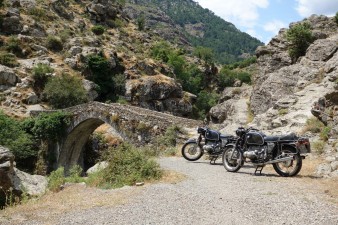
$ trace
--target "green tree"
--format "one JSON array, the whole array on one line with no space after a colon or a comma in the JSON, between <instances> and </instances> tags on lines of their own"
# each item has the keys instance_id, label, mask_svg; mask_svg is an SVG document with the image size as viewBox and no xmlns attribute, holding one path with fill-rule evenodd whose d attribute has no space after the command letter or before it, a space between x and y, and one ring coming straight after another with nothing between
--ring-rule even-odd
<instances>
[{"instance_id":1,"label":"green tree","mask_svg":"<svg viewBox=\"0 0 338 225\"><path fill-rule=\"evenodd\" d=\"M314 41L314 37L313 36L310 28L311 28L309 23L301 23L293 26L287 31L286 36L287 39L289 43L289 54L292 60L295 61L301 56L305 55L306 51L310 44Z\"/></svg>"},{"instance_id":2,"label":"green tree","mask_svg":"<svg viewBox=\"0 0 338 225\"><path fill-rule=\"evenodd\" d=\"M335 21L338 25L338 11L335 16Z\"/></svg>"},{"instance_id":3,"label":"green tree","mask_svg":"<svg viewBox=\"0 0 338 225\"><path fill-rule=\"evenodd\" d=\"M88 101L86 92L82 84L82 80L78 78L65 73L60 76L56 76L49 79L46 85L43 93L46 97L48 101L53 107L58 109L61 108L65 108L73 106L79 104L84 103Z\"/></svg>"}]
</instances>

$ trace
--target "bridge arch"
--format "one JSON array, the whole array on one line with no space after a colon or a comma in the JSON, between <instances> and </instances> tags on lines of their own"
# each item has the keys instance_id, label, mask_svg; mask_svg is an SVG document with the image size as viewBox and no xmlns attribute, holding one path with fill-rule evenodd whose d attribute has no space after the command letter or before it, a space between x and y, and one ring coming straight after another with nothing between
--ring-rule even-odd
<instances>
[{"instance_id":1,"label":"bridge arch","mask_svg":"<svg viewBox=\"0 0 338 225\"><path fill-rule=\"evenodd\" d=\"M63 166L67 170L78 163L84 147L88 140L90 135L100 126L105 123L109 125L119 133L124 139L137 145L144 145L156 136L165 132L166 128L172 125L177 125L185 127L195 128L203 123L203 122L175 116L168 114L128 105L114 104L106 104L98 102L91 102L89 103L80 105L65 109L62 111L70 113L71 122L67 130L67 135L58 143L57 158L57 167Z\"/></svg>"}]
</instances>

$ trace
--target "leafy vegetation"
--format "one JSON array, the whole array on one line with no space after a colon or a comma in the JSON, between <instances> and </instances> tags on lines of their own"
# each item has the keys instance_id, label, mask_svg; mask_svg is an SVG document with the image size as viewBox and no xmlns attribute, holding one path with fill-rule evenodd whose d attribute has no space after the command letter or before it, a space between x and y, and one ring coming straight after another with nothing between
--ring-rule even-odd
<instances>
[{"instance_id":1,"label":"leafy vegetation","mask_svg":"<svg viewBox=\"0 0 338 225\"><path fill-rule=\"evenodd\" d=\"M63 44L61 38L54 36L48 36L47 39L46 43L46 47L50 50L57 52L62 51L63 49Z\"/></svg>"},{"instance_id":2,"label":"leafy vegetation","mask_svg":"<svg viewBox=\"0 0 338 225\"><path fill-rule=\"evenodd\" d=\"M295 61L301 56L305 55L306 51L310 44L314 41L314 37L313 36L310 28L311 28L309 23L301 23L295 25L288 30L286 34L286 37L289 43L289 54L293 61Z\"/></svg>"},{"instance_id":3,"label":"leafy vegetation","mask_svg":"<svg viewBox=\"0 0 338 225\"><path fill-rule=\"evenodd\" d=\"M37 156L37 151L34 147L33 139L33 135L26 133L20 121L18 121L6 115L0 110L0 145L7 147L13 152L18 163L22 160L30 159Z\"/></svg>"},{"instance_id":4,"label":"leafy vegetation","mask_svg":"<svg viewBox=\"0 0 338 225\"><path fill-rule=\"evenodd\" d=\"M14 67L19 66L19 63L18 63L15 55L11 53L5 52L0 52L0 64L13 68Z\"/></svg>"},{"instance_id":5,"label":"leafy vegetation","mask_svg":"<svg viewBox=\"0 0 338 225\"><path fill-rule=\"evenodd\" d=\"M133 185L137 182L142 182L148 180L155 180L161 178L162 174L160 167L154 160L149 158L144 152L128 144L124 143L113 149L112 149L104 156L104 160L110 164L107 168L96 174L91 174L88 179L87 182L91 185L103 188L116 188L121 187L125 185Z\"/></svg>"},{"instance_id":6,"label":"leafy vegetation","mask_svg":"<svg viewBox=\"0 0 338 225\"><path fill-rule=\"evenodd\" d=\"M33 66L32 77L34 80L34 88L37 93L41 93L43 90L52 72L53 73L54 71L55 70L48 65L39 63L34 68Z\"/></svg>"},{"instance_id":7,"label":"leafy vegetation","mask_svg":"<svg viewBox=\"0 0 338 225\"><path fill-rule=\"evenodd\" d=\"M41 114L34 118L26 119L22 121L16 120L6 115L0 111L0 145L7 147L14 153L18 168L27 171L32 171L34 168L39 154L41 140L55 140L63 135L68 122L67 118L67 114L59 112L45 114Z\"/></svg>"},{"instance_id":8,"label":"leafy vegetation","mask_svg":"<svg viewBox=\"0 0 338 225\"><path fill-rule=\"evenodd\" d=\"M82 176L81 178L82 168L78 165L76 165L72 167L69 172L69 176L66 177L64 167L60 167L56 170L52 172L51 173L48 178L48 189L53 192L57 192L61 190L62 185L66 183L67 182L71 183L75 183L84 182L85 180Z\"/></svg>"},{"instance_id":9,"label":"leafy vegetation","mask_svg":"<svg viewBox=\"0 0 338 225\"><path fill-rule=\"evenodd\" d=\"M91 30L95 35L101 35L105 32L105 28L101 25L96 25L92 27Z\"/></svg>"},{"instance_id":10,"label":"leafy vegetation","mask_svg":"<svg viewBox=\"0 0 338 225\"><path fill-rule=\"evenodd\" d=\"M95 83L99 86L98 92L99 94L99 100L105 101L109 100L110 101L116 101L119 95L125 95L125 77L121 73L124 69L118 64L116 68L112 69L109 60L104 57L103 53L100 53L96 55L91 55L87 57L87 67L90 72L87 78Z\"/></svg>"},{"instance_id":11,"label":"leafy vegetation","mask_svg":"<svg viewBox=\"0 0 338 225\"><path fill-rule=\"evenodd\" d=\"M334 18L336 23L338 24L338 12L336 13Z\"/></svg>"},{"instance_id":12,"label":"leafy vegetation","mask_svg":"<svg viewBox=\"0 0 338 225\"><path fill-rule=\"evenodd\" d=\"M79 104L84 103L88 101L87 95L82 83L81 79L74 76L64 73L60 76L56 76L49 79L44 89L43 93L48 101L54 108L59 109L65 108Z\"/></svg>"}]
</instances>

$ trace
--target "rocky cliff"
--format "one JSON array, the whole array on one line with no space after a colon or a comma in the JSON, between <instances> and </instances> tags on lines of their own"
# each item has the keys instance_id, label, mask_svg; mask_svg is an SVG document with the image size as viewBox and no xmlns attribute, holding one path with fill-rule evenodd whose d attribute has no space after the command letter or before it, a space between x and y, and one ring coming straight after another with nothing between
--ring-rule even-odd
<instances>
[{"instance_id":1,"label":"rocky cliff","mask_svg":"<svg viewBox=\"0 0 338 225\"><path fill-rule=\"evenodd\" d=\"M210 112L212 118L220 118L223 122L222 126L224 132L233 133L237 126L252 126L262 130L268 134L283 134L294 132L303 135L310 136L313 143L313 148L316 152L317 144L317 140L321 141L318 133L309 131L308 126L313 120L313 114L319 117L330 130L330 143L336 143L337 134L336 111L337 100L338 52L338 27L334 19L324 16L313 15L303 21L290 24L290 28L297 24L306 22L310 24L312 34L316 40L308 47L305 55L301 57L295 62L292 61L288 53L288 43L285 35L288 29L283 29L265 46L258 47L256 51L258 71L254 78L252 89L248 94L248 87L241 87L236 90L236 94L228 95L235 91L231 89L225 89L223 96L224 102L214 107ZM327 145L325 148L330 156L328 160L337 161L337 150ZM315 105L321 109L317 114L312 110ZM331 168L329 173L337 169L335 166ZM232 122L236 120L236 125Z\"/></svg>"}]
</instances>

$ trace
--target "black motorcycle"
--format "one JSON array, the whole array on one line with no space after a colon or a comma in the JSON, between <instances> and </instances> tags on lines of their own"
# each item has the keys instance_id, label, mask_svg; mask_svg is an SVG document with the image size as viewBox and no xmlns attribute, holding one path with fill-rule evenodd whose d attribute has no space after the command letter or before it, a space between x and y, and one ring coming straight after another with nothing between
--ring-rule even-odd
<instances>
[{"instance_id":1,"label":"black motorcycle","mask_svg":"<svg viewBox=\"0 0 338 225\"><path fill-rule=\"evenodd\" d=\"M260 171L260 175L265 165L272 164L274 169L279 175L287 177L288 176L294 176L298 174L302 167L302 159L305 158L306 153L310 153L310 143L308 138L302 137L298 137L294 134L282 136L267 136L258 130L253 128L244 129L242 126L235 131L238 138L235 144L231 143L226 146L222 156L223 164L226 170L230 172L236 172L243 166L244 162L250 162L256 167L255 174Z\"/></svg>"},{"instance_id":2,"label":"black motorcycle","mask_svg":"<svg viewBox=\"0 0 338 225\"><path fill-rule=\"evenodd\" d=\"M222 135L219 131L212 130L206 127L199 127L197 130L199 137L196 139L188 139L182 147L181 151L184 158L189 161L195 161L201 158L205 153L209 155L211 165L214 164L217 159L221 156L224 150L226 145L232 142L233 144L235 141L235 137L230 135Z\"/></svg>"}]
</instances>

